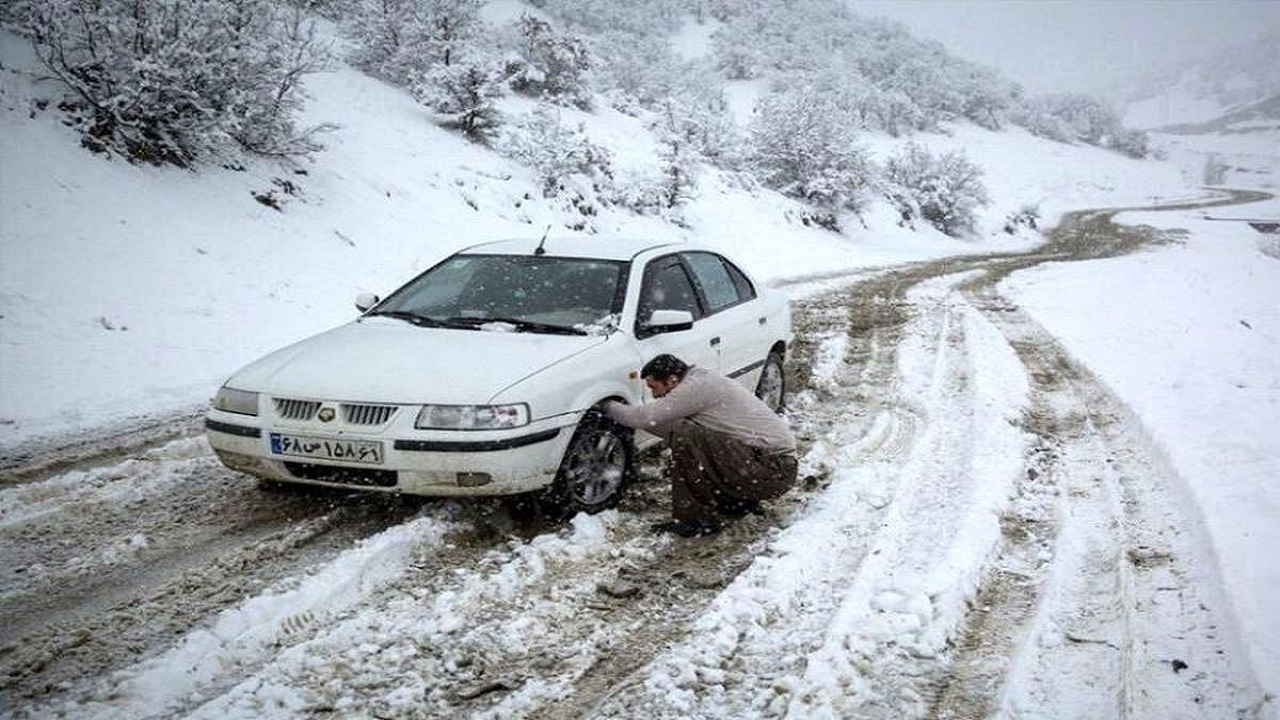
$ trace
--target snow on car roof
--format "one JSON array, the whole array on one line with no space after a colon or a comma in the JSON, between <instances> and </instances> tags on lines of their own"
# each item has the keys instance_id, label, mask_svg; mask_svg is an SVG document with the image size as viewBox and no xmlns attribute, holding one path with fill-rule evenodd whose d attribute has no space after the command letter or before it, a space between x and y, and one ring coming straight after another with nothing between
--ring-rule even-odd
<instances>
[{"instance_id":1,"label":"snow on car roof","mask_svg":"<svg viewBox=\"0 0 1280 720\"><path fill-rule=\"evenodd\" d=\"M548 256L596 258L614 260L630 260L638 254L647 250L667 246L694 249L693 245L687 242L621 237L595 237L549 237L544 241L536 237L488 242L464 248L461 253L506 254L524 254L533 255L540 242Z\"/></svg>"}]
</instances>

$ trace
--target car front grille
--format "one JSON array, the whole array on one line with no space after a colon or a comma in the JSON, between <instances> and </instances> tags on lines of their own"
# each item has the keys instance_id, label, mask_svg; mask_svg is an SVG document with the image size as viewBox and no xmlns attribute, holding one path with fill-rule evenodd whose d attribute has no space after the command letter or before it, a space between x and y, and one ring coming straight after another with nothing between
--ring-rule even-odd
<instances>
[{"instance_id":1,"label":"car front grille","mask_svg":"<svg viewBox=\"0 0 1280 720\"><path fill-rule=\"evenodd\" d=\"M388 423L399 410L398 406L381 404L349 403L341 403L340 407L343 421L350 425L371 426L379 426ZM309 421L315 419L322 405L320 401L280 398L273 398L277 415L284 420L295 421Z\"/></svg>"},{"instance_id":2,"label":"car front grille","mask_svg":"<svg viewBox=\"0 0 1280 720\"><path fill-rule=\"evenodd\" d=\"M371 426L385 424L393 417L398 409L398 406L388 405L356 404L341 404L343 418L347 423L355 425L367 425Z\"/></svg>"},{"instance_id":3,"label":"car front grille","mask_svg":"<svg viewBox=\"0 0 1280 720\"><path fill-rule=\"evenodd\" d=\"M295 421L303 421L313 419L322 404L317 401L301 400L282 398L273 398L277 414L283 419Z\"/></svg>"}]
</instances>

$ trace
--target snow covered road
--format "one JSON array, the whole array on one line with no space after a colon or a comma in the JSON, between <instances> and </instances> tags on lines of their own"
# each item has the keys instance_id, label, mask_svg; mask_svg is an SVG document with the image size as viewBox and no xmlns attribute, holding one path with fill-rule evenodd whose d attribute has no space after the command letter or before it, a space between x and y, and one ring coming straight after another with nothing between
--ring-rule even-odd
<instances>
[{"instance_id":1,"label":"snow covered road","mask_svg":"<svg viewBox=\"0 0 1280 720\"><path fill-rule=\"evenodd\" d=\"M1054 338L996 289L1006 274L1050 260L1106 257L1172 238L1153 229L1114 226L1110 210L1068 216L1045 247L1032 254L959 258L794 284L799 338L791 360L790 418L801 439L803 487L717 536L687 541L649 535L647 524L665 515L667 498L656 457L620 509L558 525L512 515L503 503L418 500L335 493L266 492L220 468L199 437L164 441L117 459L11 474L0 490L0 619L0 706L17 718L509 717L713 718L1262 717L1264 698L1250 672L1194 522L1178 499L1176 475L1130 409L1067 354Z\"/></svg>"}]
</instances>

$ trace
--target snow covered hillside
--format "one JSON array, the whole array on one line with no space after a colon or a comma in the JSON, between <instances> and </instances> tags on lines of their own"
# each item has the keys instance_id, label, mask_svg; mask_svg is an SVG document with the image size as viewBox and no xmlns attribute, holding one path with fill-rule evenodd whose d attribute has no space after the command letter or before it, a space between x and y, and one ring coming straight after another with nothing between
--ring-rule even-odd
<instances>
[{"instance_id":1,"label":"snow covered hillside","mask_svg":"<svg viewBox=\"0 0 1280 720\"><path fill-rule=\"evenodd\" d=\"M7 341L0 350L2 444L146 412L201 404L232 369L267 351L350 318L357 292L385 293L459 247L491 239L570 232L583 218L554 200L544 200L530 172L429 123L421 107L402 92L347 68L314 76L306 122L336 124L326 151L299 168L260 161L242 172L141 167L90 155L39 101L50 90L32 82L35 65L26 44L6 33L0 49L3 66L3 153L4 319ZM961 125L950 134L918 138L935 152L961 147L983 170L991 197L976 238L956 241L928 228L904 230L887 204L875 204L840 235L803 225L799 206L765 189L743 186L710 169L700 178L696 196L683 211L683 227L611 208L589 221L591 233L693 238L727 250L763 280L1026 244L1035 236L1003 233L1006 218L1028 205L1038 205L1046 224L1064 210L1092 204L1123 205L1187 197L1195 192L1173 165L1127 159L1098 149L1047 142L1016 130L1001 134ZM593 115L565 110L565 122L584 122L594 140L612 150L622 171L657 171L650 136L638 119L607 111ZM889 138L867 139L882 157L901 142ZM269 193L281 207L277 210L255 200Z\"/></svg>"},{"instance_id":2,"label":"snow covered hillside","mask_svg":"<svg viewBox=\"0 0 1280 720\"><path fill-rule=\"evenodd\" d=\"M1134 127L1157 129L1180 125L1208 123L1232 112L1277 97L1280 90L1280 33L1263 34L1251 41L1228 46L1201 50L1198 58L1181 66L1152 73L1148 79L1129 90L1125 118L1126 124ZM1267 27L1265 23L1258 26L1261 33Z\"/></svg>"}]
</instances>

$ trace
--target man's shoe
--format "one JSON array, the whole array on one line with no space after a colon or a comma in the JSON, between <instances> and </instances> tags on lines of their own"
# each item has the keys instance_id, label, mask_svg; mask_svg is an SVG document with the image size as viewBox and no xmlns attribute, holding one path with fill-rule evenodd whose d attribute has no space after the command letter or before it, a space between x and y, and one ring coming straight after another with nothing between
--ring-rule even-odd
<instances>
[{"instance_id":1,"label":"man's shoe","mask_svg":"<svg viewBox=\"0 0 1280 720\"><path fill-rule=\"evenodd\" d=\"M686 538L690 538L710 535L720 531L722 526L719 522L711 521L677 521L673 520L652 525L651 530L656 533L671 533Z\"/></svg>"},{"instance_id":2,"label":"man's shoe","mask_svg":"<svg viewBox=\"0 0 1280 720\"><path fill-rule=\"evenodd\" d=\"M762 503L758 500L731 498L722 498L717 504L717 511L726 517L735 518L742 518L749 514L758 515L764 515L765 511Z\"/></svg>"}]
</instances>

